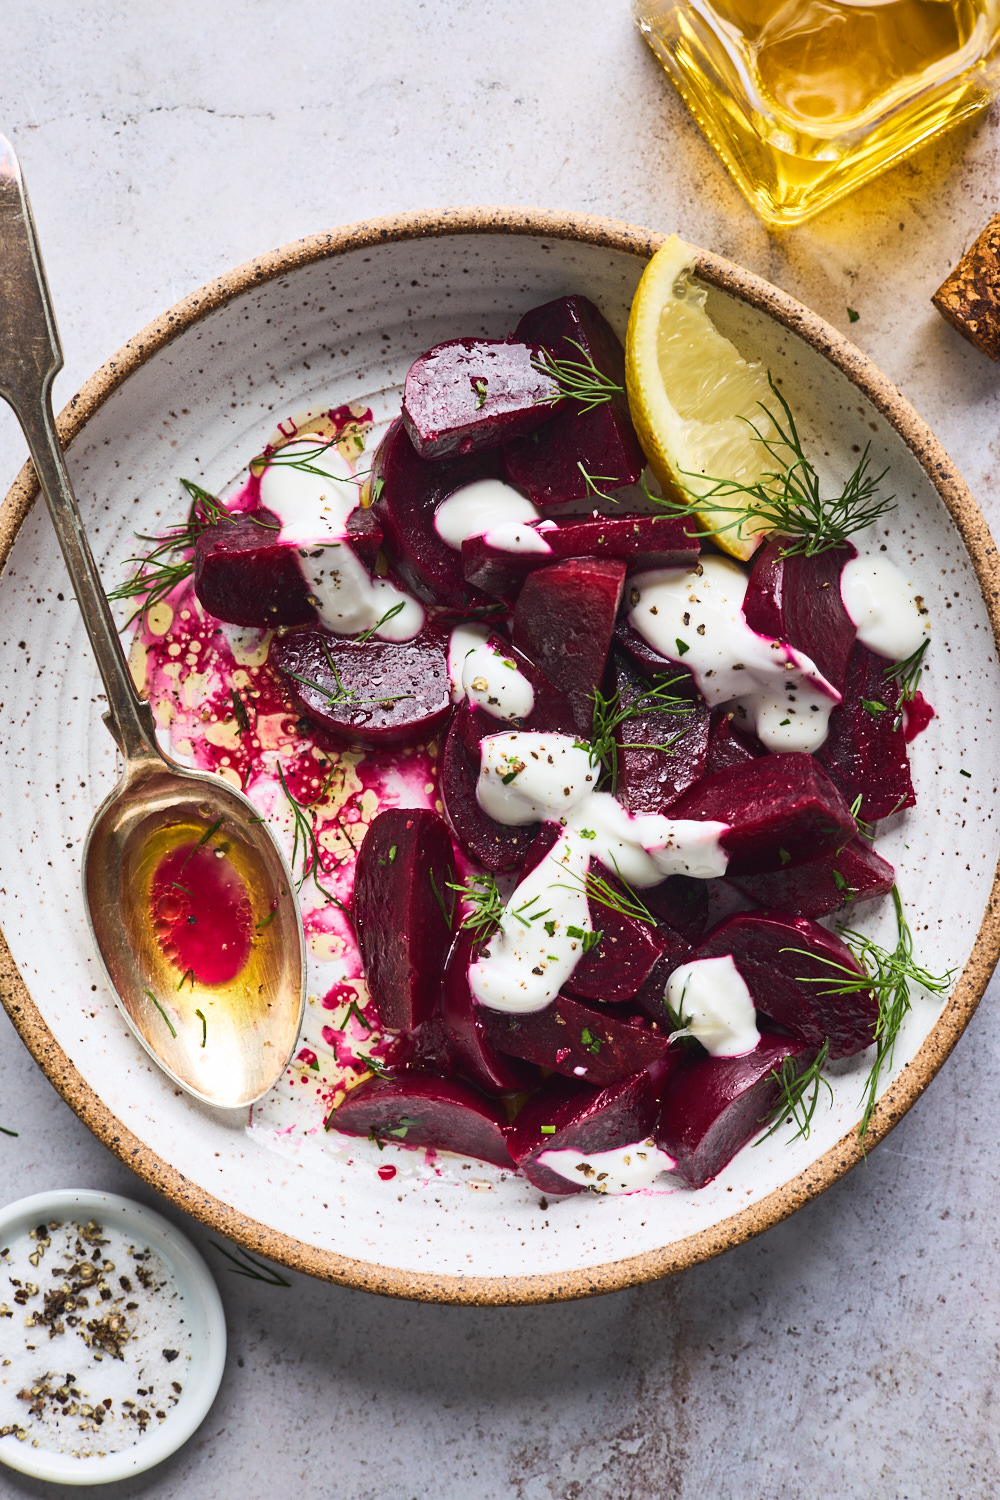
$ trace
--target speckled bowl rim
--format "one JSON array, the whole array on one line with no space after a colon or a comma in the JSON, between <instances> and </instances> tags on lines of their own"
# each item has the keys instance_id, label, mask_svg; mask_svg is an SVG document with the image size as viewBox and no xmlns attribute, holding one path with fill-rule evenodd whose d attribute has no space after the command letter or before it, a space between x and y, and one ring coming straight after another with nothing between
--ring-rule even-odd
<instances>
[{"instance_id":1,"label":"speckled bowl rim","mask_svg":"<svg viewBox=\"0 0 1000 1500\"><path fill-rule=\"evenodd\" d=\"M454 1276L394 1269L311 1246L239 1213L192 1182L124 1127L72 1064L34 1004L0 932L0 998L29 1051L60 1094L96 1137L153 1189L206 1226L251 1251L304 1273L359 1289L421 1301L485 1306L552 1302L611 1292L673 1274L747 1241L784 1219L839 1180L865 1154L852 1131L799 1175L758 1202L704 1230L663 1248L571 1272L505 1277ZM504 234L577 241L649 259L667 237L620 221L564 212L512 207L459 207L372 219L295 241L218 277L152 322L109 359L67 404L57 420L63 445L68 445L111 394L149 358L227 301L303 266L383 243L467 234ZM871 401L914 453L951 515L970 555L1000 655L1000 574L995 543L972 495L937 439L897 389L866 356L816 314L758 276L708 252L698 251L697 275L774 319L828 359ZM866 1150L883 1138L922 1094L964 1031L1000 957L1000 872L998 868L971 955L933 1031L881 1099L872 1118ZM0 509L0 569L4 566L19 529L38 493L34 470L26 462Z\"/></svg>"}]
</instances>

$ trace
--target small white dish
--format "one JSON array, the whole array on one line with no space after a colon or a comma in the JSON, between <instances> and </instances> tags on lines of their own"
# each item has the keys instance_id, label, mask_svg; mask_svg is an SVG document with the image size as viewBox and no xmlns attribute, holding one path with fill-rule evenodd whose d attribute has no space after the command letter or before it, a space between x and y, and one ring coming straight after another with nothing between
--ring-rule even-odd
<instances>
[{"instance_id":1,"label":"small white dish","mask_svg":"<svg viewBox=\"0 0 1000 1500\"><path fill-rule=\"evenodd\" d=\"M146 1471L175 1452L193 1435L207 1414L218 1392L225 1364L227 1336L222 1304L212 1273L186 1236L152 1208L117 1195L98 1191L63 1189L31 1195L0 1210L0 1246L7 1246L42 1222L97 1220L103 1227L121 1230L151 1249L162 1260L185 1303L185 1318L190 1334L190 1356L180 1398L162 1421L147 1428L131 1446L104 1455L80 1458L9 1437L0 1440L0 1463L39 1480L76 1485L107 1484Z\"/></svg>"}]
</instances>

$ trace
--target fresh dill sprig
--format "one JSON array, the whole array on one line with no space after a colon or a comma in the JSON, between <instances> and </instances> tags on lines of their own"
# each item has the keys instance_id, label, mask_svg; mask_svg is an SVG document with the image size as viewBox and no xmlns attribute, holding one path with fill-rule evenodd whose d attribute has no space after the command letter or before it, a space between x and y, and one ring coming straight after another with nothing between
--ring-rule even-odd
<instances>
[{"instance_id":1,"label":"fresh dill sprig","mask_svg":"<svg viewBox=\"0 0 1000 1500\"><path fill-rule=\"evenodd\" d=\"M401 613L405 606L406 600L400 600L397 604L391 607L373 626L357 635L354 639L358 644L366 642L388 622Z\"/></svg>"},{"instance_id":2,"label":"fresh dill sprig","mask_svg":"<svg viewBox=\"0 0 1000 1500\"><path fill-rule=\"evenodd\" d=\"M195 1010L195 1015L201 1020L202 1026L202 1033L201 1048L205 1049L207 1041L207 1019L200 1008Z\"/></svg>"},{"instance_id":3,"label":"fresh dill sprig","mask_svg":"<svg viewBox=\"0 0 1000 1500\"><path fill-rule=\"evenodd\" d=\"M862 1093L864 1108L858 1130L859 1141L863 1144L876 1103L879 1083L883 1073L892 1065L895 1043L905 1017L911 1008L910 986L915 984L932 994L942 993L949 987L954 970L937 977L915 961L913 954L913 935L905 916L898 888L894 886L892 891L897 927L897 941L894 949L888 950L866 935L847 928L838 928L839 932L864 972L857 974L832 960L819 958L814 954L804 955L822 963L836 973L836 977L815 976L798 982L826 985L822 995L843 995L872 990L879 1010L874 1033L876 1055Z\"/></svg>"},{"instance_id":4,"label":"fresh dill sprig","mask_svg":"<svg viewBox=\"0 0 1000 1500\"><path fill-rule=\"evenodd\" d=\"M462 929L471 931L478 939L497 927L504 910L504 904L495 880L490 873L470 875L463 883L448 882L448 886L464 900L470 909L462 921Z\"/></svg>"},{"instance_id":5,"label":"fresh dill sprig","mask_svg":"<svg viewBox=\"0 0 1000 1500\"><path fill-rule=\"evenodd\" d=\"M315 680L305 677L286 668L285 675L314 690L325 699L331 708L336 708L391 704L415 696L410 693L405 693L373 698L359 698L355 691L344 686L337 667L327 643L323 640L322 645L327 664L333 676L336 685L334 690L327 689Z\"/></svg>"},{"instance_id":6,"label":"fresh dill sprig","mask_svg":"<svg viewBox=\"0 0 1000 1500\"><path fill-rule=\"evenodd\" d=\"M607 696L597 687L590 695L594 704L592 731L589 747L591 766L600 765L607 780L607 787L613 794L617 784L619 748L654 748L668 753L685 731L681 729L662 744L649 745L638 742L625 742L620 747L615 734L621 725L648 712L658 710L676 714L687 714L694 708L691 700L670 692L674 684L687 680L680 675L643 692L627 706L623 708L618 690Z\"/></svg>"},{"instance_id":7,"label":"fresh dill sprig","mask_svg":"<svg viewBox=\"0 0 1000 1500\"><path fill-rule=\"evenodd\" d=\"M225 521L236 523L237 518L222 506L216 497L191 481L181 478L180 482L192 500L186 522L158 536L136 534L137 540L152 543L151 549L147 553L128 557L125 565L135 565L135 571L130 578L109 592L109 600L142 600L125 623L124 630L156 604L164 599L193 572L193 557L174 556L179 553L191 553L200 535L208 528Z\"/></svg>"},{"instance_id":8,"label":"fresh dill sprig","mask_svg":"<svg viewBox=\"0 0 1000 1500\"><path fill-rule=\"evenodd\" d=\"M619 502L619 497L600 489L598 481L602 484L616 483L614 476L591 475L585 467L582 461L578 461L577 466L585 484L587 499L601 500L616 506Z\"/></svg>"},{"instance_id":9,"label":"fresh dill sprig","mask_svg":"<svg viewBox=\"0 0 1000 1500\"><path fill-rule=\"evenodd\" d=\"M231 1268L233 1274L238 1274L273 1286L290 1287L291 1283L272 1267L257 1259L244 1249L240 1249L236 1256L218 1242L209 1241L215 1248L234 1264Z\"/></svg>"},{"instance_id":10,"label":"fresh dill sprig","mask_svg":"<svg viewBox=\"0 0 1000 1500\"><path fill-rule=\"evenodd\" d=\"M339 475L320 465L325 455L345 441L347 428L337 436L328 440L317 438L312 447L306 450L289 454L284 446L258 455L250 462L250 471L256 476L269 467L285 467L360 488L367 474ZM355 431L352 435L359 453L363 451L365 444L359 432ZM308 437L291 441L308 441Z\"/></svg>"},{"instance_id":11,"label":"fresh dill sprig","mask_svg":"<svg viewBox=\"0 0 1000 1500\"><path fill-rule=\"evenodd\" d=\"M336 768L332 767L323 785L315 797L306 803L296 799L289 788L280 761L277 767L279 781L293 815L293 846L289 864L296 882L296 890L300 891L307 878L311 877L315 887L325 899L349 916L346 906L320 883L320 874L326 875L323 864L323 856L316 833L316 807L325 797ZM301 860L301 872L295 877L296 864Z\"/></svg>"},{"instance_id":12,"label":"fresh dill sprig","mask_svg":"<svg viewBox=\"0 0 1000 1500\"><path fill-rule=\"evenodd\" d=\"M230 694L234 715L240 734L250 733L251 726L246 704L237 689L231 687Z\"/></svg>"},{"instance_id":13,"label":"fresh dill sprig","mask_svg":"<svg viewBox=\"0 0 1000 1500\"><path fill-rule=\"evenodd\" d=\"M657 921L618 872L616 872L622 888L618 890L593 870L588 870L585 879L580 879L571 871L565 872L585 888L588 899L621 915L655 927ZM553 889L573 889L555 882Z\"/></svg>"},{"instance_id":14,"label":"fresh dill sprig","mask_svg":"<svg viewBox=\"0 0 1000 1500\"><path fill-rule=\"evenodd\" d=\"M876 834L875 825L863 819L860 815L860 811L864 796L859 792L850 806L850 811L854 819L859 833L868 840L874 841Z\"/></svg>"},{"instance_id":15,"label":"fresh dill sprig","mask_svg":"<svg viewBox=\"0 0 1000 1500\"><path fill-rule=\"evenodd\" d=\"M705 530L712 536L734 531L741 540L770 530L788 539L782 554L814 556L842 544L850 535L863 530L895 508L894 496L881 497L878 490L889 468L876 475L870 471L870 444L866 445L856 467L837 496L823 497L819 476L804 451L790 407L769 374L769 385L785 416L779 418L765 403L758 403L774 429L774 437L761 432L748 418L744 419L777 467L763 473L752 485L682 470L686 479L699 481L698 491L685 484L689 500L683 503L656 496L644 485L648 499L677 517L696 517L709 510L728 518ZM744 503L721 503L741 496ZM754 522L749 533L742 528Z\"/></svg>"},{"instance_id":16,"label":"fresh dill sprig","mask_svg":"<svg viewBox=\"0 0 1000 1500\"><path fill-rule=\"evenodd\" d=\"M0 1133L13 1138L19 1138L19 1132L0 1126Z\"/></svg>"},{"instance_id":17,"label":"fresh dill sprig","mask_svg":"<svg viewBox=\"0 0 1000 1500\"><path fill-rule=\"evenodd\" d=\"M358 1053L357 1058L368 1069L379 1077L384 1078L390 1078L392 1075L381 1060L371 1055L367 1055Z\"/></svg>"},{"instance_id":18,"label":"fresh dill sprig","mask_svg":"<svg viewBox=\"0 0 1000 1500\"><path fill-rule=\"evenodd\" d=\"M895 682L899 688L901 704L913 700L919 688L924 664L924 658L930 642L928 636L915 651L902 661L891 664L885 668L883 674L887 680ZM902 715L898 714L894 725L895 729L901 721Z\"/></svg>"},{"instance_id":19,"label":"fresh dill sprig","mask_svg":"<svg viewBox=\"0 0 1000 1500\"><path fill-rule=\"evenodd\" d=\"M826 1087L832 1104L834 1098L832 1088L821 1072L827 1060L830 1043L826 1040L810 1067L797 1073L794 1058L786 1057L779 1068L770 1072L780 1087L780 1098L766 1119L773 1119L771 1126L754 1144L759 1145L771 1137L783 1124L793 1119L798 1128L787 1144L800 1138L807 1139L811 1132L812 1121L818 1104L820 1087Z\"/></svg>"},{"instance_id":20,"label":"fresh dill sprig","mask_svg":"<svg viewBox=\"0 0 1000 1500\"><path fill-rule=\"evenodd\" d=\"M152 1000L174 1039L177 1037L177 1032L166 1011L161 1003L152 991L146 988L142 991L148 998Z\"/></svg>"},{"instance_id":21,"label":"fresh dill sprig","mask_svg":"<svg viewBox=\"0 0 1000 1500\"><path fill-rule=\"evenodd\" d=\"M580 359L559 359L545 348L532 362L534 368L552 380L557 385L561 397L578 402L582 416L624 392L624 388L600 370L589 353L578 341L568 338L563 340L579 350Z\"/></svg>"}]
</instances>

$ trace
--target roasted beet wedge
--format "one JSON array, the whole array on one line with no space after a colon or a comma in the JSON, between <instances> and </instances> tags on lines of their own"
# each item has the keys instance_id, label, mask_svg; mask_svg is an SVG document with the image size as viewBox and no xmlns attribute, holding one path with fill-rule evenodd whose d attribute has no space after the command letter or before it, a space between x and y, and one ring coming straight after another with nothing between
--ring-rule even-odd
<instances>
[{"instance_id":1,"label":"roasted beet wedge","mask_svg":"<svg viewBox=\"0 0 1000 1500\"><path fill-rule=\"evenodd\" d=\"M285 680L298 707L332 742L371 750L422 742L436 733L447 720L451 707L447 657L448 633L441 628L429 626L409 642L393 642L372 638L364 642L333 636L314 628L302 628L274 641L269 658Z\"/></svg>"},{"instance_id":2,"label":"roasted beet wedge","mask_svg":"<svg viewBox=\"0 0 1000 1500\"><path fill-rule=\"evenodd\" d=\"M418 358L407 373L402 404L403 422L415 449L423 459L438 460L491 448L531 432L552 417L562 397L557 382L537 368L542 351L539 347L513 341L458 339L438 345Z\"/></svg>"},{"instance_id":3,"label":"roasted beet wedge","mask_svg":"<svg viewBox=\"0 0 1000 1500\"><path fill-rule=\"evenodd\" d=\"M460 932L449 956L441 997L442 1019L452 1058L459 1069L478 1087L488 1094L500 1094L527 1091L540 1081L538 1069L526 1062L498 1052L488 1040L481 1007L474 1002L467 980L468 970L478 944L470 932Z\"/></svg>"},{"instance_id":4,"label":"roasted beet wedge","mask_svg":"<svg viewBox=\"0 0 1000 1500\"><path fill-rule=\"evenodd\" d=\"M857 642L851 654L843 702L831 713L827 740L815 755L849 802L861 795L860 818L870 823L916 804L910 773L898 684L885 673L890 664Z\"/></svg>"},{"instance_id":5,"label":"roasted beet wedge","mask_svg":"<svg viewBox=\"0 0 1000 1500\"><path fill-rule=\"evenodd\" d=\"M630 570L695 566L699 551L699 541L685 528L690 524L679 518L667 516L628 515L617 517L566 521L557 528L539 533L550 548L548 553L527 552L515 553L489 545L484 537L469 538L462 546L462 563L466 582L506 600L515 598L528 574L551 563L572 558L616 558L624 561Z\"/></svg>"},{"instance_id":6,"label":"roasted beet wedge","mask_svg":"<svg viewBox=\"0 0 1000 1500\"><path fill-rule=\"evenodd\" d=\"M570 398L552 420L532 434L507 444L503 450L506 475L541 507L586 498L589 488L585 473L605 491L637 482L645 463L631 420L625 389L624 352L621 343L598 309L585 298L569 295L527 312L518 325L515 337L526 342L544 345L557 361L583 362L591 359L603 376L620 389L611 399L586 412L582 402Z\"/></svg>"},{"instance_id":7,"label":"roasted beet wedge","mask_svg":"<svg viewBox=\"0 0 1000 1500\"><path fill-rule=\"evenodd\" d=\"M847 905L872 899L889 893L894 883L894 868L860 838L854 838L844 849L792 867L764 874L732 877L732 883L761 906L783 910L797 916L816 918L836 911Z\"/></svg>"},{"instance_id":8,"label":"roasted beet wedge","mask_svg":"<svg viewBox=\"0 0 1000 1500\"><path fill-rule=\"evenodd\" d=\"M380 1142L454 1152L490 1162L500 1168L514 1166L505 1142L506 1116L502 1108L462 1081L412 1074L396 1079L371 1078L354 1087L326 1119L326 1127L352 1136L366 1137Z\"/></svg>"},{"instance_id":9,"label":"roasted beet wedge","mask_svg":"<svg viewBox=\"0 0 1000 1500\"><path fill-rule=\"evenodd\" d=\"M593 930L602 934L601 939L580 961L564 987L566 992L577 998L615 1002L625 1002L635 997L649 978L650 973L672 944L657 928L592 900L588 903ZM618 886L613 876L607 875L608 884Z\"/></svg>"},{"instance_id":10,"label":"roasted beet wedge","mask_svg":"<svg viewBox=\"0 0 1000 1500\"><path fill-rule=\"evenodd\" d=\"M709 775L762 757L768 753L765 747L754 733L740 729L734 713L723 709L714 709L711 715L704 774Z\"/></svg>"},{"instance_id":11,"label":"roasted beet wedge","mask_svg":"<svg viewBox=\"0 0 1000 1500\"><path fill-rule=\"evenodd\" d=\"M598 1087L612 1084L653 1064L667 1053L668 1036L649 1027L641 1017L622 1018L560 994L546 1009L534 1013L514 1015L481 1007L486 1034L494 1048Z\"/></svg>"},{"instance_id":12,"label":"roasted beet wedge","mask_svg":"<svg viewBox=\"0 0 1000 1500\"><path fill-rule=\"evenodd\" d=\"M763 1034L754 1052L734 1058L704 1056L685 1060L668 1081L655 1137L659 1145L676 1160L676 1171L690 1188L701 1188L714 1178L763 1126L780 1098L780 1085L774 1075L789 1058L798 1071L812 1063L816 1053L799 1040Z\"/></svg>"},{"instance_id":13,"label":"roasted beet wedge","mask_svg":"<svg viewBox=\"0 0 1000 1500\"><path fill-rule=\"evenodd\" d=\"M644 904L660 923L692 944L697 944L705 934L709 919L709 899L706 881L682 875L673 875L659 885L642 891L641 896Z\"/></svg>"},{"instance_id":14,"label":"roasted beet wedge","mask_svg":"<svg viewBox=\"0 0 1000 1500\"><path fill-rule=\"evenodd\" d=\"M579 734L590 738L594 705L593 694L602 682L625 575L625 564L619 560L577 559L555 564L530 575L520 593L514 610L513 642L571 702Z\"/></svg>"},{"instance_id":15,"label":"roasted beet wedge","mask_svg":"<svg viewBox=\"0 0 1000 1500\"><path fill-rule=\"evenodd\" d=\"M624 612L616 622L613 638L616 651L623 654L630 665L649 681L654 682L666 676L675 677L683 670L678 664L669 661L653 649L638 632L630 626ZM630 602L637 602L639 596L637 591L634 600L628 595Z\"/></svg>"},{"instance_id":16,"label":"roasted beet wedge","mask_svg":"<svg viewBox=\"0 0 1000 1500\"><path fill-rule=\"evenodd\" d=\"M691 676L680 667L667 671L657 683L642 677L625 653L616 647L612 649L614 685L621 708L633 710L634 716L623 721L616 731L618 775L615 792L631 814L665 812L677 797L705 775L709 728L709 710L696 690ZM684 707L677 712L658 706L658 699L649 695L658 688L684 701Z\"/></svg>"},{"instance_id":17,"label":"roasted beet wedge","mask_svg":"<svg viewBox=\"0 0 1000 1500\"><path fill-rule=\"evenodd\" d=\"M830 684L843 692L856 631L840 597L840 576L845 563L858 554L852 544L846 543L810 557L802 555L782 556L782 549L789 543L780 537L767 540L756 554L743 606L743 613L751 629L787 643L810 657Z\"/></svg>"},{"instance_id":18,"label":"roasted beet wedge","mask_svg":"<svg viewBox=\"0 0 1000 1500\"><path fill-rule=\"evenodd\" d=\"M804 753L769 755L708 776L685 792L670 808L670 818L721 821L731 825L721 842L729 857L728 874L752 874L777 869L844 846L856 833L856 823L844 798L812 756Z\"/></svg>"},{"instance_id":19,"label":"roasted beet wedge","mask_svg":"<svg viewBox=\"0 0 1000 1500\"><path fill-rule=\"evenodd\" d=\"M500 477L499 458L492 452L433 462L424 461L415 451L401 419L396 419L387 431L373 458L371 491L375 509L384 532L384 547L401 579L424 601L459 608L471 602L491 600L465 583L460 552L446 545L433 526L437 506L451 493L479 479Z\"/></svg>"},{"instance_id":20,"label":"roasted beet wedge","mask_svg":"<svg viewBox=\"0 0 1000 1500\"><path fill-rule=\"evenodd\" d=\"M873 991L864 988L848 994L835 994L837 986L864 972L848 948L838 937L808 918L794 918L782 912L740 912L722 922L696 950L696 960L731 955L750 990L756 1010L787 1028L817 1051L829 1039L829 1060L853 1055L872 1044L879 1007Z\"/></svg>"},{"instance_id":21,"label":"roasted beet wedge","mask_svg":"<svg viewBox=\"0 0 1000 1500\"><path fill-rule=\"evenodd\" d=\"M414 1072L445 1078L454 1076L458 1071L444 1023L440 1015L433 1015L413 1030L399 1033L391 1038L378 1059L392 1074Z\"/></svg>"},{"instance_id":22,"label":"roasted beet wedge","mask_svg":"<svg viewBox=\"0 0 1000 1500\"><path fill-rule=\"evenodd\" d=\"M446 814L456 837L466 853L489 870L496 872L515 869L520 865L539 828L538 824L522 827L512 827L495 822L480 807L476 797L479 766L464 746L459 726L459 717L465 711L460 709L446 736L441 763L440 792Z\"/></svg>"},{"instance_id":23,"label":"roasted beet wedge","mask_svg":"<svg viewBox=\"0 0 1000 1500\"><path fill-rule=\"evenodd\" d=\"M611 1086L596 1090L563 1079L551 1078L524 1106L508 1132L508 1151L529 1181L542 1191L557 1196L586 1190L583 1178L578 1185L571 1184L536 1159L545 1151L573 1149L583 1152L604 1152L648 1139L656 1123L659 1097L667 1072L674 1066L677 1054L671 1053L656 1073L646 1070Z\"/></svg>"},{"instance_id":24,"label":"roasted beet wedge","mask_svg":"<svg viewBox=\"0 0 1000 1500\"><path fill-rule=\"evenodd\" d=\"M210 614L233 625L261 627L306 624L317 618L299 562L298 550L277 540L281 522L272 512L259 508L206 527L197 540L194 556L194 585L199 601Z\"/></svg>"},{"instance_id":25,"label":"roasted beet wedge","mask_svg":"<svg viewBox=\"0 0 1000 1500\"><path fill-rule=\"evenodd\" d=\"M449 882L455 881L452 841L445 822L435 813L425 809L391 809L379 814L370 824L357 859L352 906L352 913L369 992L382 1028L409 1032L429 1018L435 1009L452 934L441 903L450 908Z\"/></svg>"}]
</instances>

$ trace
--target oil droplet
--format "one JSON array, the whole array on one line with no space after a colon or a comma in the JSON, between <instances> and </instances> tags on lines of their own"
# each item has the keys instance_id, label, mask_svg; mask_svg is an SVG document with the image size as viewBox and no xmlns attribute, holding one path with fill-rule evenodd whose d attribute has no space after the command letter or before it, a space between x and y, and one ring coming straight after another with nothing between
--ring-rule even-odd
<instances>
[{"instance_id":1,"label":"oil droplet","mask_svg":"<svg viewBox=\"0 0 1000 1500\"><path fill-rule=\"evenodd\" d=\"M160 861L150 888L150 912L153 928L164 956L184 975L191 971L196 984L217 985L231 981L244 968L250 953L253 934L253 906L246 885L228 860L215 857L224 851L191 842L178 847Z\"/></svg>"}]
</instances>

